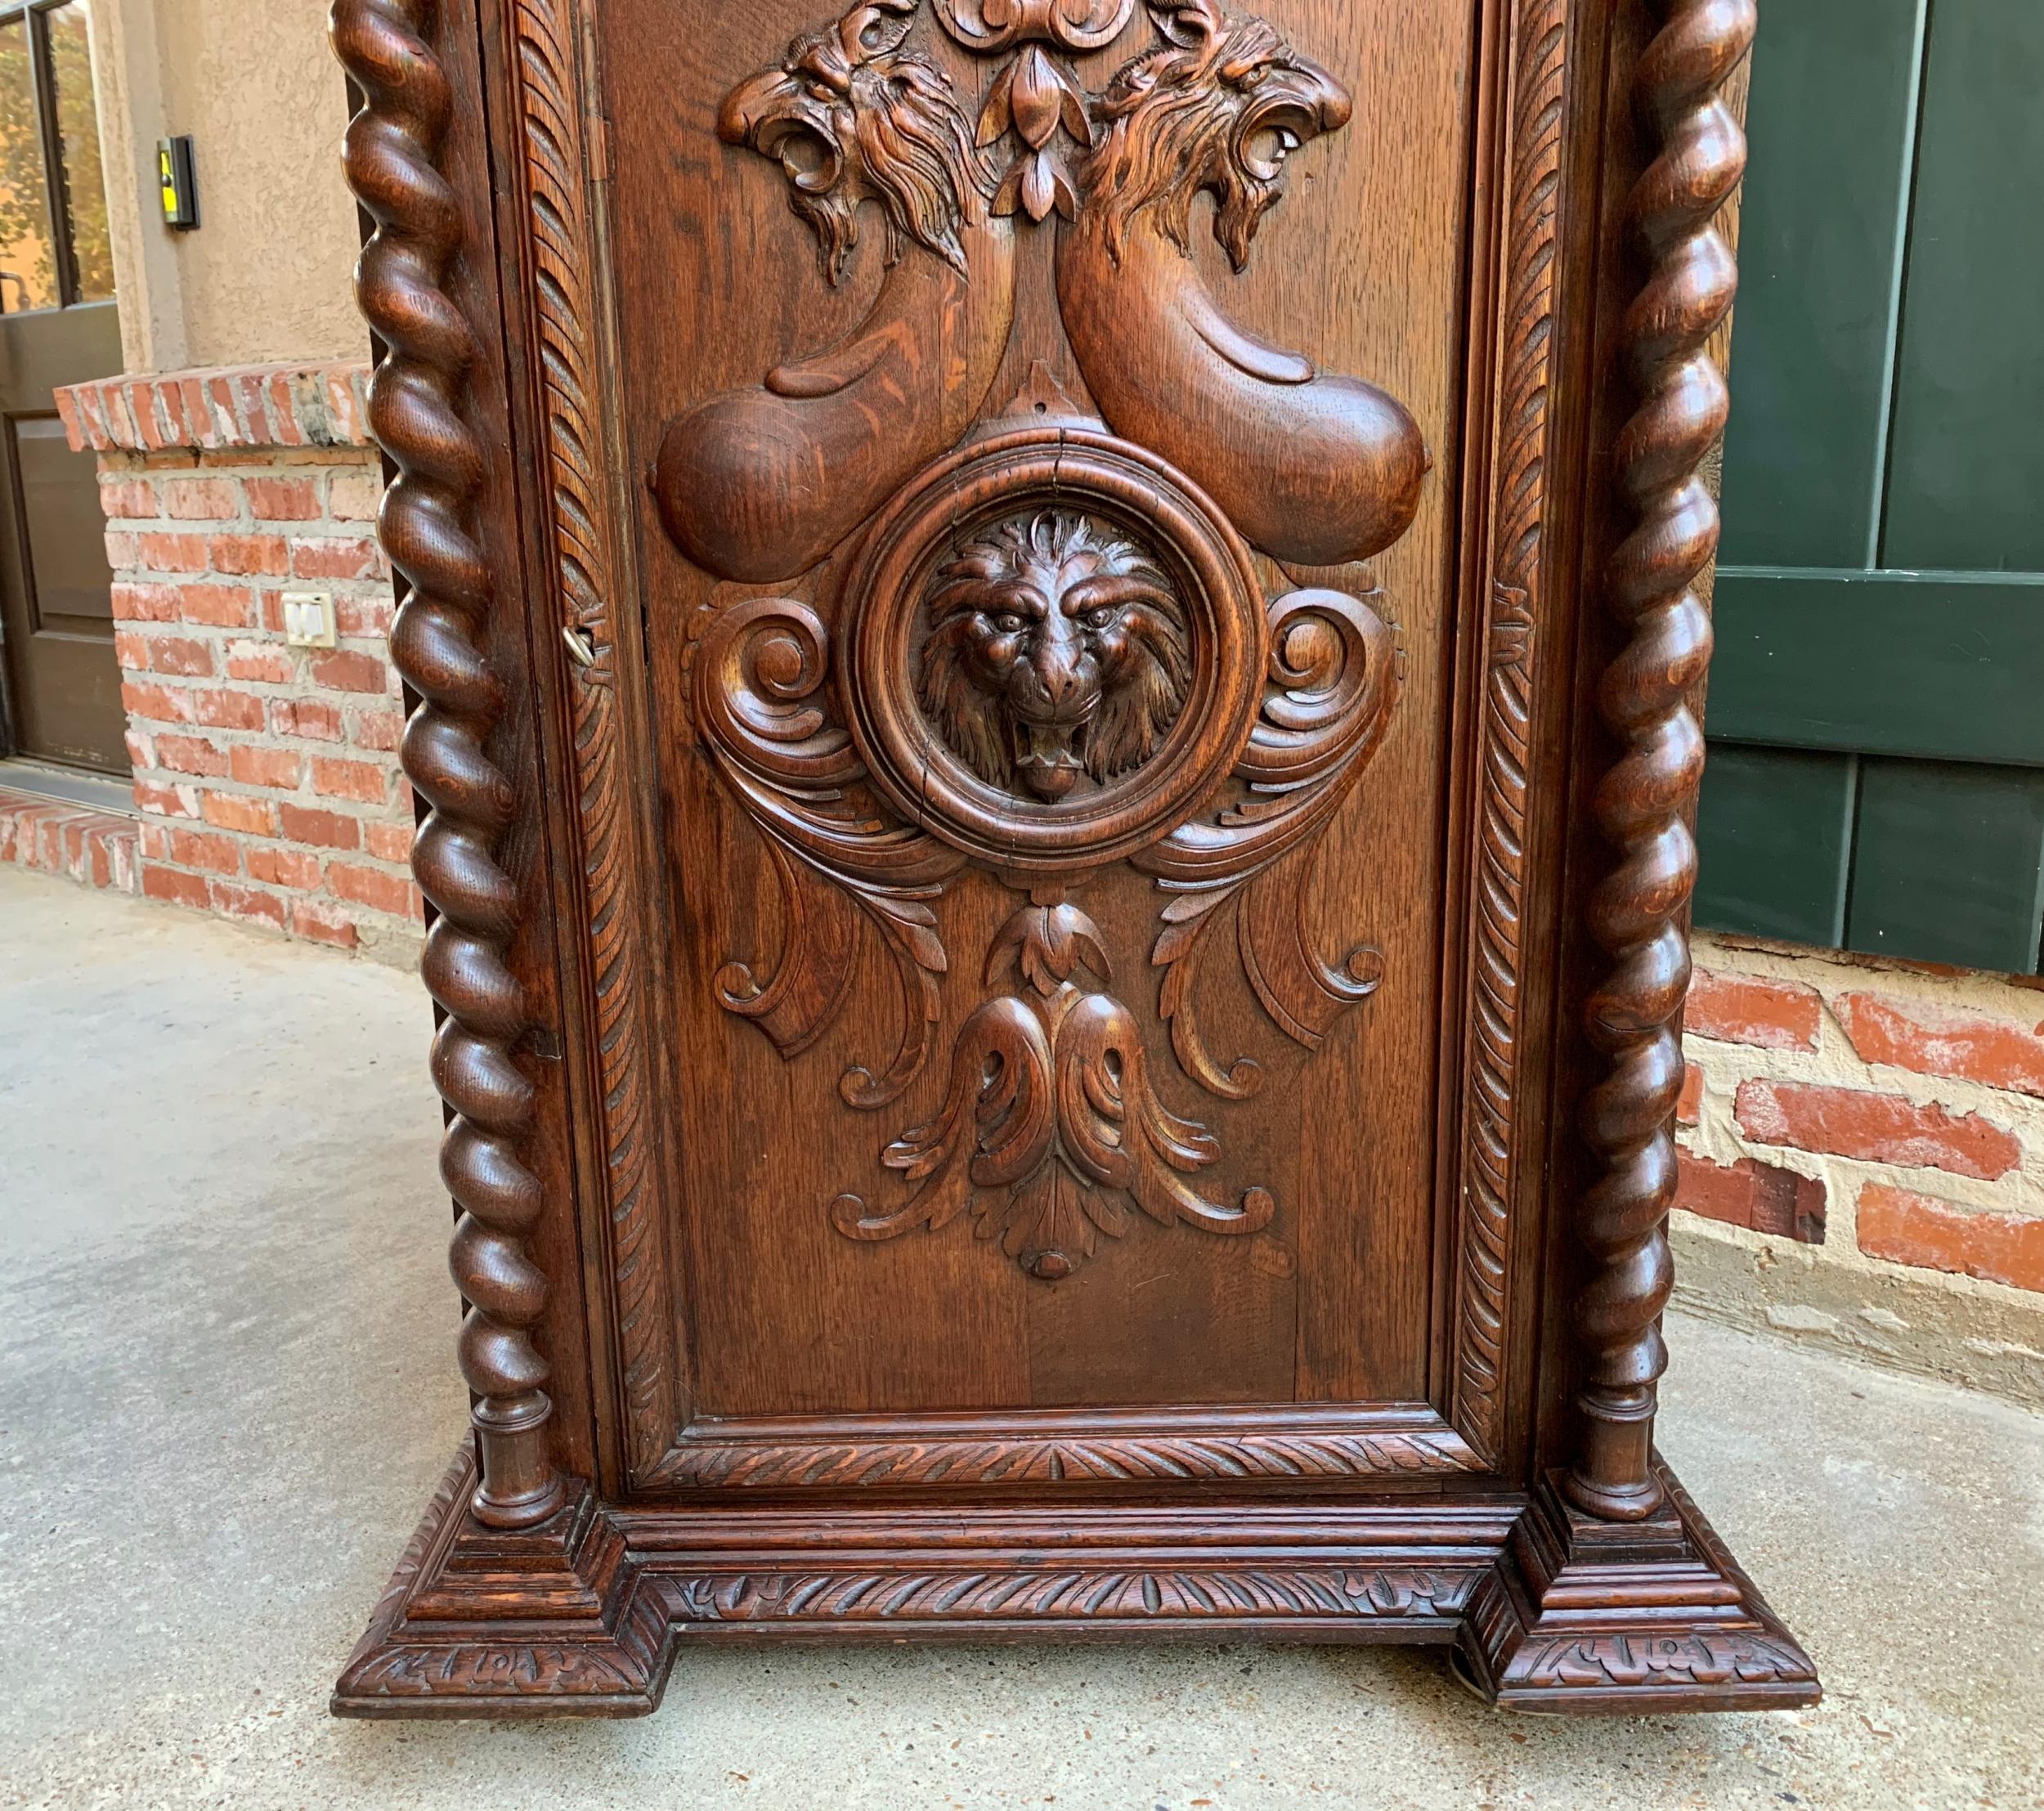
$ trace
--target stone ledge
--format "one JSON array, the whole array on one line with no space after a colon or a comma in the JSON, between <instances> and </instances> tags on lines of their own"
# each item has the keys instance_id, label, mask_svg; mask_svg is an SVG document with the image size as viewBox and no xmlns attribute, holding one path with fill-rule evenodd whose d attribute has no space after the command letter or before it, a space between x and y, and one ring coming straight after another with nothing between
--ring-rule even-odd
<instances>
[{"instance_id":1,"label":"stone ledge","mask_svg":"<svg viewBox=\"0 0 2044 1811\"><path fill-rule=\"evenodd\" d=\"M1853 1268L1822 1261L1813 1247L1792 1243L1741 1244L1680 1217L1670 1227L1674 1270L1673 1307L1747 1331L1822 1347L1884 1369L1929 1377L1998 1396L2031 1410L2044 1409L2044 1302L2013 1289L1979 1284L1955 1291L1942 1276L1907 1267Z\"/></svg>"},{"instance_id":2,"label":"stone ledge","mask_svg":"<svg viewBox=\"0 0 2044 1811\"><path fill-rule=\"evenodd\" d=\"M56 403L74 451L158 452L183 447L199 449L367 447L371 445L366 419L367 361L240 365L160 374L132 374L58 388Z\"/></svg>"}]
</instances>

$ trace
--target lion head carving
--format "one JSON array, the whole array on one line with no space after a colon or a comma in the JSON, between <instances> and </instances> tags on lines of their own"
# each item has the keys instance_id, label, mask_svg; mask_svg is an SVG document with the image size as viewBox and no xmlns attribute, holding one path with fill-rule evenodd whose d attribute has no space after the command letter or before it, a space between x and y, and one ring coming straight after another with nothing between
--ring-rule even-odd
<instances>
[{"instance_id":1,"label":"lion head carving","mask_svg":"<svg viewBox=\"0 0 2044 1811\"><path fill-rule=\"evenodd\" d=\"M1003 522L970 538L935 572L926 607L930 630L922 651L917 693L925 712L948 746L988 784L1053 803L1067 796L1083 776L1102 785L1146 762L1184 707L1192 674L1185 612L1163 569L1132 542L1074 513L1047 509Z\"/></svg>"},{"instance_id":2,"label":"lion head carving","mask_svg":"<svg viewBox=\"0 0 2044 1811\"><path fill-rule=\"evenodd\" d=\"M793 40L782 64L760 71L729 92L719 114L719 134L728 143L745 145L781 164L790 185L792 209L817 234L823 276L836 285L858 240L858 213L867 200L879 203L885 222L887 264L896 262L906 241L919 244L967 275L960 227L979 222L988 186L984 162L948 75L920 52L903 48L917 0L875 0L854 7L833 25Z\"/></svg>"},{"instance_id":3,"label":"lion head carving","mask_svg":"<svg viewBox=\"0 0 2044 1811\"><path fill-rule=\"evenodd\" d=\"M1102 214L1107 249L1118 260L1127 226L1139 212L1154 207L1159 225L1181 250L1190 253L1192 201L1204 190L1216 197L1215 235L1238 270L1243 269L1261 217L1281 197L1285 159L1304 142L1345 126L1353 110L1350 94L1331 74L1290 46L1262 19L1224 15L1215 0L1191 0L1190 4L1151 4L1150 11L1168 43L1134 60L1118 72L1100 105L1105 133L1087 168L1085 186Z\"/></svg>"}]
</instances>

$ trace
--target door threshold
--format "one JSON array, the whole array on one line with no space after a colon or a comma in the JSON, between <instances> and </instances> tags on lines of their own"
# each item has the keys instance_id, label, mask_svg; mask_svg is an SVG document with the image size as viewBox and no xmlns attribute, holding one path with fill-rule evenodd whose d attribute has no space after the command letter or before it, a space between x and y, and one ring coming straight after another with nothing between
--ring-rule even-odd
<instances>
[{"instance_id":1,"label":"door threshold","mask_svg":"<svg viewBox=\"0 0 2044 1811\"><path fill-rule=\"evenodd\" d=\"M0 789L128 817L137 816L131 782L82 769L64 767L25 758L0 758Z\"/></svg>"}]
</instances>

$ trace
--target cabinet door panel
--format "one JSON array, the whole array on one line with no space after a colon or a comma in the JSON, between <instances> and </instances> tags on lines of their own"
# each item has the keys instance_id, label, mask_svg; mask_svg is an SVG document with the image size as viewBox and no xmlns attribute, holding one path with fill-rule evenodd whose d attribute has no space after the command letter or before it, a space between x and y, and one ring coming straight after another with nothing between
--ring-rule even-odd
<instances>
[{"instance_id":1,"label":"cabinet door panel","mask_svg":"<svg viewBox=\"0 0 2044 1811\"><path fill-rule=\"evenodd\" d=\"M685 1087L667 1103L681 1154L678 1291L698 1414L731 1417L1210 1402L1419 1401L1430 1389L1454 606L1474 42L1466 10L1276 3L1260 19L1207 8L864 7L836 19L813 0L744 10L610 0L599 9L625 438L646 486L636 522Z\"/></svg>"}]
</instances>

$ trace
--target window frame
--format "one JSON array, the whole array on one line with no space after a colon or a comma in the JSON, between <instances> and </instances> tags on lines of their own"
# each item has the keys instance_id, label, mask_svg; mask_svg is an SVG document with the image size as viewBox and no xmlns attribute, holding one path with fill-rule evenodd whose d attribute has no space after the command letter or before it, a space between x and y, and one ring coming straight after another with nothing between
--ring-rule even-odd
<instances>
[{"instance_id":1,"label":"window frame","mask_svg":"<svg viewBox=\"0 0 2044 1811\"><path fill-rule=\"evenodd\" d=\"M59 114L48 16L68 5L78 4L85 17L84 0L0 0L0 29L21 19L25 30L32 87L43 168L45 208L57 298L53 307L7 310L4 294L0 294L0 319L52 312L80 305L82 285L75 252L72 197Z\"/></svg>"}]
</instances>

